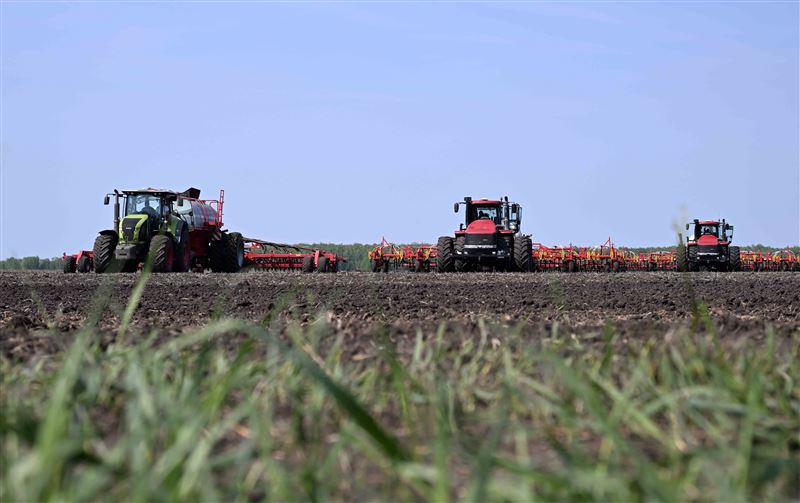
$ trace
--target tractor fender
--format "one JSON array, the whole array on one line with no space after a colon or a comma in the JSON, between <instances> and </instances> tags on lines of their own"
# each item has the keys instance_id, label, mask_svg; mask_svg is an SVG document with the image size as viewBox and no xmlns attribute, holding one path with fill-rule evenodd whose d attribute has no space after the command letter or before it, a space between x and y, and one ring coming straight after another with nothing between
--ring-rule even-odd
<instances>
[{"instance_id":1,"label":"tractor fender","mask_svg":"<svg viewBox=\"0 0 800 503\"><path fill-rule=\"evenodd\" d=\"M107 229L105 230L99 231L99 235L108 235L118 237L118 232L115 230L111 229Z\"/></svg>"}]
</instances>

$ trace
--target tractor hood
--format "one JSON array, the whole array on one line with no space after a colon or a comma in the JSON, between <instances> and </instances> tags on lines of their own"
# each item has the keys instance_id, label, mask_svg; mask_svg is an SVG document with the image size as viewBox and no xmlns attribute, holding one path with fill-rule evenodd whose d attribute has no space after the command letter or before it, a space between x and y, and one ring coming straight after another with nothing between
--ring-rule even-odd
<instances>
[{"instance_id":1,"label":"tractor hood","mask_svg":"<svg viewBox=\"0 0 800 503\"><path fill-rule=\"evenodd\" d=\"M470 223L466 229L466 234L492 234L496 233L497 229L496 225L493 220L487 219L474 220L474 221Z\"/></svg>"},{"instance_id":2,"label":"tractor hood","mask_svg":"<svg viewBox=\"0 0 800 503\"><path fill-rule=\"evenodd\" d=\"M720 244L720 242L715 235L706 234L700 236L697 240L697 245L710 246Z\"/></svg>"}]
</instances>

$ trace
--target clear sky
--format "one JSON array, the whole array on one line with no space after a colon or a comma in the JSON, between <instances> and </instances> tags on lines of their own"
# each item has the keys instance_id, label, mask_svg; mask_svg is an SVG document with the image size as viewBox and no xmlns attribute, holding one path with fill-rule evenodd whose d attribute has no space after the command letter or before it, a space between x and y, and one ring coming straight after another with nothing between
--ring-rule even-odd
<instances>
[{"instance_id":1,"label":"clear sky","mask_svg":"<svg viewBox=\"0 0 800 503\"><path fill-rule=\"evenodd\" d=\"M208 196L226 189L226 226L250 236L281 242L374 242L384 235L395 242L432 241L459 226L451 204L464 196L497 197L505 194L523 205L523 230L544 244L599 244L611 235L619 245L658 245L674 243L672 226L675 219L725 217L735 225L739 244L797 245L800 240L800 105L798 101L798 3L424 3L24 3L2 3L2 256L54 255L91 247L97 231L110 226L112 209L102 205L103 194L115 188L161 187L179 190L196 185Z\"/></svg>"}]
</instances>

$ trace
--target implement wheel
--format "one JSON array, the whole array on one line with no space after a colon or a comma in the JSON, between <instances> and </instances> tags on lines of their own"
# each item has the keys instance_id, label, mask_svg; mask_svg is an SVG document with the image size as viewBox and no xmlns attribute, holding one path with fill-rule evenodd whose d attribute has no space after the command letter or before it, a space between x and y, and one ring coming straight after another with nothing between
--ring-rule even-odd
<instances>
[{"instance_id":1,"label":"implement wheel","mask_svg":"<svg viewBox=\"0 0 800 503\"><path fill-rule=\"evenodd\" d=\"M76 257L69 256L63 259L63 273L73 273L77 271L76 264Z\"/></svg>"},{"instance_id":2,"label":"implement wheel","mask_svg":"<svg viewBox=\"0 0 800 503\"><path fill-rule=\"evenodd\" d=\"M302 265L302 269L301 269L303 273L312 273L314 270L314 258L311 256L306 256L303 258Z\"/></svg>"},{"instance_id":3,"label":"implement wheel","mask_svg":"<svg viewBox=\"0 0 800 503\"><path fill-rule=\"evenodd\" d=\"M321 273L325 273L329 271L329 260L328 258L324 256L320 256L318 260L317 271Z\"/></svg>"},{"instance_id":4,"label":"implement wheel","mask_svg":"<svg viewBox=\"0 0 800 503\"><path fill-rule=\"evenodd\" d=\"M91 261L89 256L83 255L78 259L77 264L77 271L81 273L87 273L91 272Z\"/></svg>"}]
</instances>

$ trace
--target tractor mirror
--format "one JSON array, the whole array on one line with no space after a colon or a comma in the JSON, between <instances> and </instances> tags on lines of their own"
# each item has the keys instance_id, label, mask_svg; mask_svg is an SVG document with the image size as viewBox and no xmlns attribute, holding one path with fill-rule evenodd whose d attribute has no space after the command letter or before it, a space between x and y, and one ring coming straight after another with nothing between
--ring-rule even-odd
<instances>
[{"instance_id":1,"label":"tractor mirror","mask_svg":"<svg viewBox=\"0 0 800 503\"><path fill-rule=\"evenodd\" d=\"M105 195L103 204L105 205L109 205L110 200L109 195Z\"/></svg>"},{"instance_id":2,"label":"tractor mirror","mask_svg":"<svg viewBox=\"0 0 800 503\"><path fill-rule=\"evenodd\" d=\"M689 225L691 225L687 223L686 226L686 230L689 230Z\"/></svg>"},{"instance_id":3,"label":"tractor mirror","mask_svg":"<svg viewBox=\"0 0 800 503\"><path fill-rule=\"evenodd\" d=\"M458 203L454 203L454 212L457 213L458 213L459 209L459 205Z\"/></svg>"},{"instance_id":4,"label":"tractor mirror","mask_svg":"<svg viewBox=\"0 0 800 503\"><path fill-rule=\"evenodd\" d=\"M511 212L514 213L518 213L518 205L516 204L512 204L511 207Z\"/></svg>"}]
</instances>

